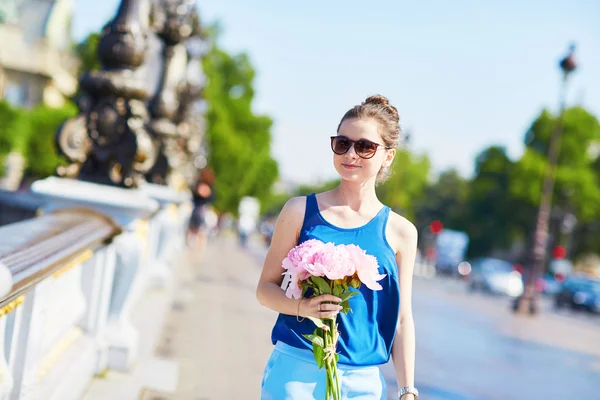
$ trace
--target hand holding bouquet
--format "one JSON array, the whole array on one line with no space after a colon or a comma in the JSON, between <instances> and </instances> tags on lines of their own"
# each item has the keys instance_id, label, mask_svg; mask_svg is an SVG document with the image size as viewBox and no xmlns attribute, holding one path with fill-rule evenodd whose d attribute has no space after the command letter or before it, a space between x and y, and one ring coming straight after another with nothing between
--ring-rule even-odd
<instances>
[{"instance_id":1,"label":"hand holding bouquet","mask_svg":"<svg viewBox=\"0 0 600 400\"><path fill-rule=\"evenodd\" d=\"M377 259L355 245L336 245L312 239L292 248L282 263L282 267L286 269L282 286L289 298L302 299L308 291L312 302L319 296L330 295L341 299L341 309L337 305L329 306L334 302L318 304L318 309L321 315L333 315L323 318L307 317L317 325L313 334L303 335L312 342L313 353L319 369L325 366L326 378L326 399L341 400L339 379L337 371L338 356L336 349L339 335L336 322L336 309L346 314L351 310L349 303L350 298L360 293L358 290L363 284L372 290L381 290L382 286L377 282L386 276L379 274ZM321 297L325 299L331 297Z\"/></svg>"}]
</instances>

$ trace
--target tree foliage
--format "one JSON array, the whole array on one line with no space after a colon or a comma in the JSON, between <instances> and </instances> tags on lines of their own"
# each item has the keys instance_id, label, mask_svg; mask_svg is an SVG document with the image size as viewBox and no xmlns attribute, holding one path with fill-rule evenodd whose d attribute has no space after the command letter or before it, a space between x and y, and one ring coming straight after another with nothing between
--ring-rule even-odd
<instances>
[{"instance_id":1,"label":"tree foliage","mask_svg":"<svg viewBox=\"0 0 600 400\"><path fill-rule=\"evenodd\" d=\"M0 100L0 158L2 158L12 151L18 151L23 149L25 141L23 133L26 122L23 111L12 107L9 103L3 100Z\"/></svg>"},{"instance_id":2,"label":"tree foliage","mask_svg":"<svg viewBox=\"0 0 600 400\"><path fill-rule=\"evenodd\" d=\"M27 161L26 175L32 177L41 178L54 175L58 166L66 162L58 153L55 142L55 138L57 130L63 122L77 114L77 109L74 104L68 103L65 107L59 108L52 108L42 105L38 106L27 113L29 136L24 154Z\"/></svg>"},{"instance_id":3,"label":"tree foliage","mask_svg":"<svg viewBox=\"0 0 600 400\"><path fill-rule=\"evenodd\" d=\"M203 93L208 106L206 116L206 135L209 151L209 163L215 172L216 180L215 190L216 196L215 207L221 211L236 213L240 199L245 196L254 196L264 203L271 194L271 188L278 176L278 165L271 155L271 133L272 121L268 116L254 114L252 110L254 95L253 85L255 73L250 63L248 56L244 54L230 55L214 43L203 59L203 66L208 82Z\"/></svg>"},{"instance_id":4,"label":"tree foliage","mask_svg":"<svg viewBox=\"0 0 600 400\"><path fill-rule=\"evenodd\" d=\"M392 166L391 177L377 189L380 200L391 208L410 219L415 219L415 207L421 200L428 183L431 165L427 156L423 155L416 155L406 150L398 150Z\"/></svg>"},{"instance_id":5,"label":"tree foliage","mask_svg":"<svg viewBox=\"0 0 600 400\"><path fill-rule=\"evenodd\" d=\"M443 221L444 227L449 229L460 230L465 230L467 227L467 204L470 186L468 181L459 175L456 170L450 169L441 173L436 180L425 187L423 192L416 200L414 205L415 221L416 226L423 228L427 228L432 221L436 220Z\"/></svg>"},{"instance_id":6,"label":"tree foliage","mask_svg":"<svg viewBox=\"0 0 600 400\"><path fill-rule=\"evenodd\" d=\"M91 71L95 71L100 69L101 64L98 58L97 53L98 46L100 39L100 33L91 33L86 39L75 46L75 52L80 60L79 71L80 76L83 72Z\"/></svg>"},{"instance_id":7,"label":"tree foliage","mask_svg":"<svg viewBox=\"0 0 600 400\"><path fill-rule=\"evenodd\" d=\"M599 171L595 166L597 162L597 156L588 151L595 144L600 142L600 125L595 117L581 107L565 110L560 145L560 153L553 196L553 202L555 206L575 213L581 221L588 222L600 219L600 208L596 206L600 201ZM534 122L525 137L526 150L523 156L516 164L512 179L511 194L535 206L539 205L544 173L548 165L547 151L551 134L558 124L557 117L544 110Z\"/></svg>"},{"instance_id":8,"label":"tree foliage","mask_svg":"<svg viewBox=\"0 0 600 400\"><path fill-rule=\"evenodd\" d=\"M57 168L63 161L56 151L54 140L57 129L66 119L75 115L77 111L76 107L70 103L62 108L52 108L41 105L30 110L12 107L4 101L0 101L0 151L0 160L3 164L5 156L13 151L21 154L25 160L26 164L25 175L36 178L43 178L54 174Z\"/></svg>"}]
</instances>

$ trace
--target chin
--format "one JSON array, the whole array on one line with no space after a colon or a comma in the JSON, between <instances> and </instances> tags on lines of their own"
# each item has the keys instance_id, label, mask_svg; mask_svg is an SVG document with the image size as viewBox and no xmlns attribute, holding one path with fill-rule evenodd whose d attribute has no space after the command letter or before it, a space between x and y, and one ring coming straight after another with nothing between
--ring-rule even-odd
<instances>
[{"instance_id":1,"label":"chin","mask_svg":"<svg viewBox=\"0 0 600 400\"><path fill-rule=\"evenodd\" d=\"M341 166L337 167L336 166L336 170L341 179L346 181L353 182L362 182L366 181L370 179L370 177L366 175L364 170L360 169L355 171L349 171L345 169Z\"/></svg>"}]
</instances>

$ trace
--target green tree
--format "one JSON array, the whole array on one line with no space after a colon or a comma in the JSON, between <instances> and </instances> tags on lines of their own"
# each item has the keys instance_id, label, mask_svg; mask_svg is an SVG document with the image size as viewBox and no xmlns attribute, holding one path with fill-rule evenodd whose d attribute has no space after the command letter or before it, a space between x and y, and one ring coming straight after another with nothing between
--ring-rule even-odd
<instances>
[{"instance_id":1,"label":"green tree","mask_svg":"<svg viewBox=\"0 0 600 400\"><path fill-rule=\"evenodd\" d=\"M76 115L77 109L73 104L69 103L64 108L52 108L42 105L36 107L30 110L14 108L2 101L0 105L0 153L0 170L4 165L4 159L7 154L14 151L19 153L24 157L26 164L25 174L31 177L42 178L54 174L57 167L62 161L56 150L54 140L58 127L68 118Z\"/></svg>"},{"instance_id":2,"label":"green tree","mask_svg":"<svg viewBox=\"0 0 600 400\"><path fill-rule=\"evenodd\" d=\"M20 109L14 108L7 102L3 100L0 100L0 159L12 151L22 152L24 150L27 139L27 121L24 115L24 111Z\"/></svg>"},{"instance_id":3,"label":"green tree","mask_svg":"<svg viewBox=\"0 0 600 400\"><path fill-rule=\"evenodd\" d=\"M99 60L97 54L98 45L100 40L100 33L91 33L86 39L75 46L75 51L80 61L79 71L79 75L85 72L90 71L95 71L100 69L101 65Z\"/></svg>"},{"instance_id":4,"label":"green tree","mask_svg":"<svg viewBox=\"0 0 600 400\"><path fill-rule=\"evenodd\" d=\"M475 175L470 185L470 192L467 204L466 230L470 237L469 256L484 256L495 250L506 250L518 238L521 231L519 228L523 218L528 225L533 208L511 196L509 188L514 164L509 158L504 147L498 146L492 146L482 151L477 157L475 163Z\"/></svg>"},{"instance_id":5,"label":"green tree","mask_svg":"<svg viewBox=\"0 0 600 400\"><path fill-rule=\"evenodd\" d=\"M594 143L600 142L600 125L595 117L581 107L567 109L564 115L563 132L561 136L561 143L560 154L553 197L553 203L557 206L573 210L581 221L590 221L600 218L600 209L596 206L600 201L600 188L597 183L598 175L594 167L597 157L588 151ZM511 190L514 195L536 206L539 205L544 172L548 166L547 150L552 132L557 123L557 118L545 109L534 122L525 137L526 150L523 156L516 165L515 172L512 181Z\"/></svg>"},{"instance_id":6,"label":"green tree","mask_svg":"<svg viewBox=\"0 0 600 400\"><path fill-rule=\"evenodd\" d=\"M600 240L597 223L600 218L600 209L597 205L600 201L600 176L598 155L588 151L600 142L600 125L597 118L581 107L575 107L566 110L564 114L559 161L556 173L556 178L553 195L553 215L568 213L575 215L579 223L575 233L574 250L572 256L585 251L599 251ZM516 164L511 179L510 191L512 195L537 209L540 203L543 177L548 164L547 153L550 137L558 122L556 117L545 109L532 124L525 136L526 151ZM558 238L561 234L557 230L559 225L555 223L554 237ZM535 220L535 212L531 218ZM555 243L561 241L556 238Z\"/></svg>"},{"instance_id":7,"label":"green tree","mask_svg":"<svg viewBox=\"0 0 600 400\"><path fill-rule=\"evenodd\" d=\"M216 194L215 207L221 211L236 213L240 199L245 196L257 197L262 203L267 201L271 193L271 188L278 176L278 167L276 161L271 157L270 150L272 121L268 116L254 114L252 110L254 95L253 83L255 73L246 54L230 55L213 43L203 60L203 67L208 82L204 91L204 96L208 106L206 117L206 137L209 150L209 163L215 172L216 180L215 188Z\"/></svg>"},{"instance_id":8,"label":"green tree","mask_svg":"<svg viewBox=\"0 0 600 400\"><path fill-rule=\"evenodd\" d=\"M391 175L387 181L377 188L378 194L382 202L397 212L409 219L414 221L416 214L416 206L422 201L425 189L428 185L428 180L431 166L428 157L424 155L416 155L406 150L398 150L392 168Z\"/></svg>"},{"instance_id":9,"label":"green tree","mask_svg":"<svg viewBox=\"0 0 600 400\"><path fill-rule=\"evenodd\" d=\"M58 155L58 153L55 142L56 133L61 124L69 118L74 117L77 113L77 108L73 103L69 103L61 108L51 108L47 106L41 105L27 112L28 128L28 138L24 154L27 161L26 175L32 177L41 178L54 175L57 167L66 161Z\"/></svg>"},{"instance_id":10,"label":"green tree","mask_svg":"<svg viewBox=\"0 0 600 400\"><path fill-rule=\"evenodd\" d=\"M469 181L461 177L456 170L452 169L440 173L436 182L424 188L424 192L419 201L415 206L415 224L421 228L428 227L431 222L435 220L441 221L446 229L465 230L467 227L467 204L470 186Z\"/></svg>"}]
</instances>

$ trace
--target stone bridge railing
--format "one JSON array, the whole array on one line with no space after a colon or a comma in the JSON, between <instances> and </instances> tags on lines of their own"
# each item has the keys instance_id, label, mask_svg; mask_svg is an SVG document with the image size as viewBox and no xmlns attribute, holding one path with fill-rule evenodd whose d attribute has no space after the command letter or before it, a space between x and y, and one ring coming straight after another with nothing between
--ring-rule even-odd
<instances>
[{"instance_id":1,"label":"stone bridge railing","mask_svg":"<svg viewBox=\"0 0 600 400\"><path fill-rule=\"evenodd\" d=\"M43 203L39 217L0 227L0 400L27 399L80 399L94 376L110 369L128 371L137 358L139 335L131 321L131 309L147 288L170 286L173 256L184 244L184 225L190 210L188 197L161 186L148 184L139 189L123 189L65 179L50 178L33 184L32 191Z\"/></svg>"}]
</instances>

